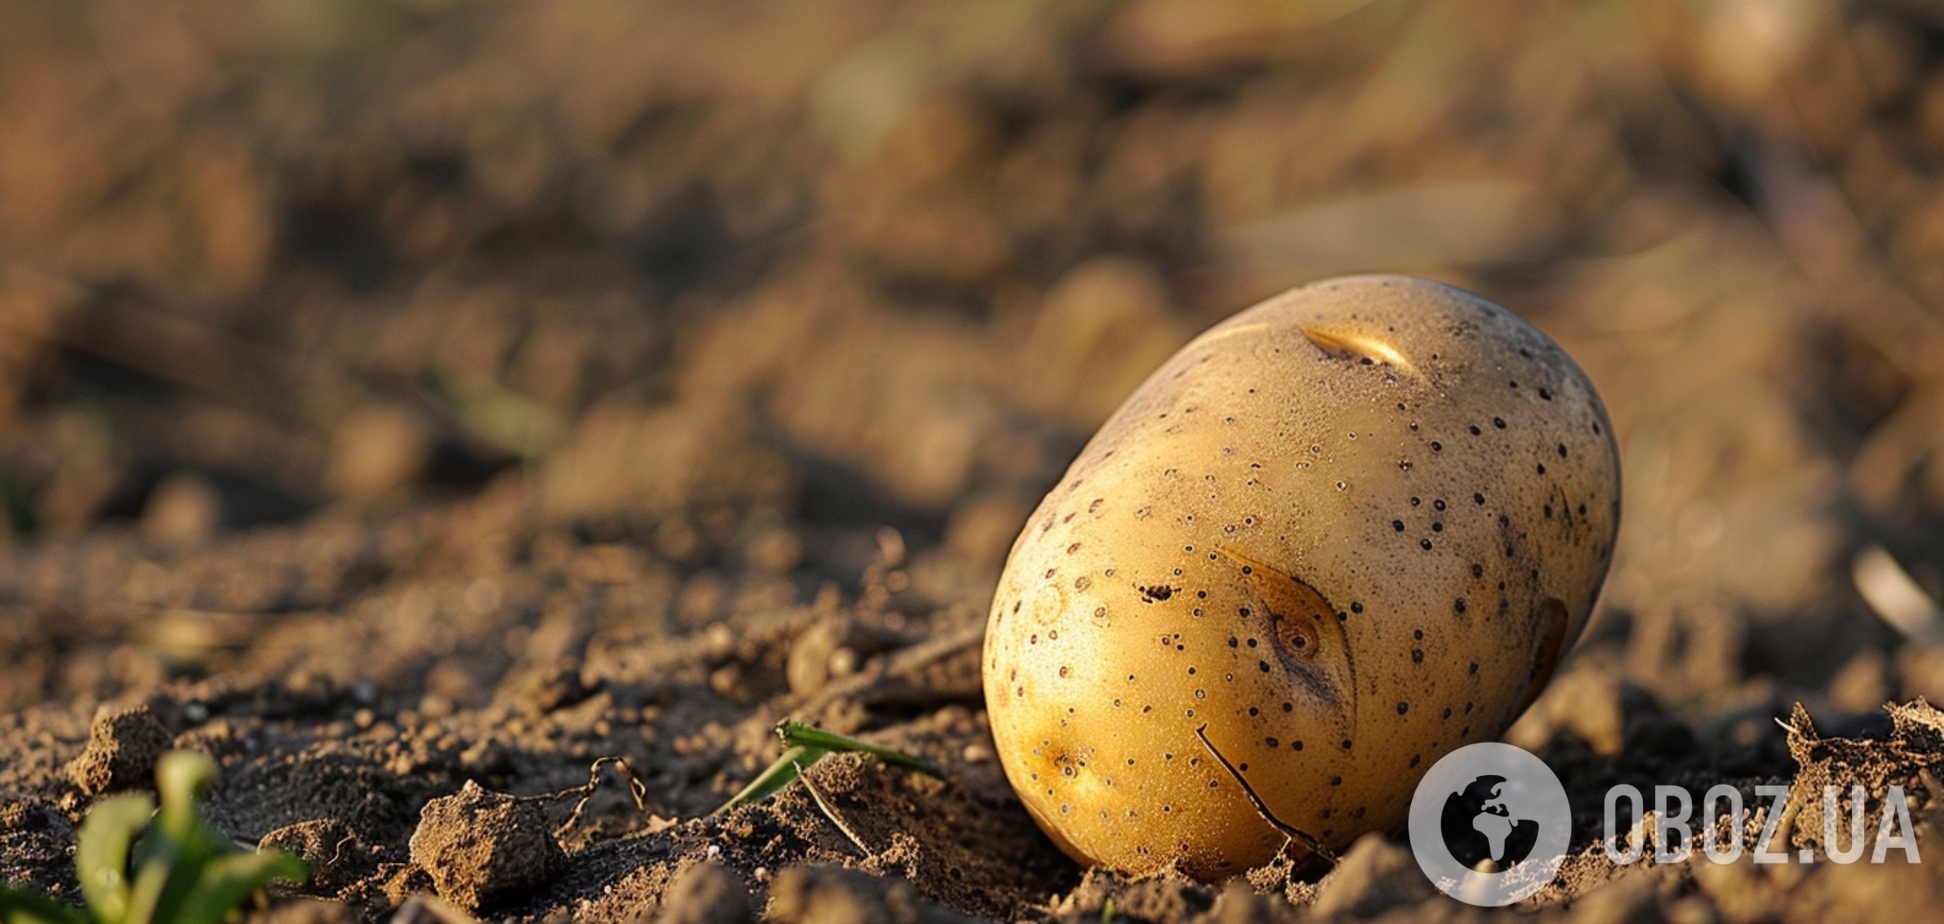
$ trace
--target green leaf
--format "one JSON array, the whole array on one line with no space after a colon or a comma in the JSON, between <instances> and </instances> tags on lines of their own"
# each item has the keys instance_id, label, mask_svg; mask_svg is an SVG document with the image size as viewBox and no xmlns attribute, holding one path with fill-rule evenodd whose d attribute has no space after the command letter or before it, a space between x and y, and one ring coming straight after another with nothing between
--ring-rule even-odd
<instances>
[{"instance_id":1,"label":"green leaf","mask_svg":"<svg viewBox=\"0 0 1944 924\"><path fill-rule=\"evenodd\" d=\"M893 764L936 777L940 775L938 770L928 762L896 750L823 730L800 722L783 721L776 730L787 746L815 748L830 752L858 752L871 754Z\"/></svg>"},{"instance_id":2,"label":"green leaf","mask_svg":"<svg viewBox=\"0 0 1944 924\"><path fill-rule=\"evenodd\" d=\"M799 777L800 773L831 752L866 752L895 765L937 777L940 772L928 762L889 748L823 730L803 723L786 720L775 728L786 747L784 753L752 782L711 814L722 815L741 805L758 800L782 788Z\"/></svg>"},{"instance_id":3,"label":"green leaf","mask_svg":"<svg viewBox=\"0 0 1944 924\"><path fill-rule=\"evenodd\" d=\"M129 794L103 800L92 808L78 835L75 864L83 895L94 918L105 923L122 921L128 910L130 887L128 876L130 850L135 838L149 823L155 809L154 801L145 795Z\"/></svg>"},{"instance_id":4,"label":"green leaf","mask_svg":"<svg viewBox=\"0 0 1944 924\"><path fill-rule=\"evenodd\" d=\"M741 805L758 800L780 789L798 778L801 767L808 767L829 752L816 747L794 746L786 749L782 756L754 780L712 814L722 815Z\"/></svg>"},{"instance_id":5,"label":"green leaf","mask_svg":"<svg viewBox=\"0 0 1944 924\"><path fill-rule=\"evenodd\" d=\"M217 774L216 762L209 755L195 751L179 750L166 753L158 760L156 769L157 785L161 800L160 826L162 833L185 843L200 840L204 834L200 806Z\"/></svg>"},{"instance_id":6,"label":"green leaf","mask_svg":"<svg viewBox=\"0 0 1944 924\"><path fill-rule=\"evenodd\" d=\"M170 920L170 924L220 924L229 913L273 880L284 879L299 883L306 881L310 875L307 866L295 857L282 851L267 851L258 853L236 853L216 858L203 867L200 875Z\"/></svg>"},{"instance_id":7,"label":"green leaf","mask_svg":"<svg viewBox=\"0 0 1944 924\"><path fill-rule=\"evenodd\" d=\"M88 920L85 914L45 894L9 886L0 885L0 924L87 924Z\"/></svg>"},{"instance_id":8,"label":"green leaf","mask_svg":"<svg viewBox=\"0 0 1944 924\"><path fill-rule=\"evenodd\" d=\"M155 852L136 866L125 913L119 919L98 917L102 924L148 924L152 921L168 921L167 915L157 915L158 907L162 904L173 874L177 867L175 851Z\"/></svg>"}]
</instances>

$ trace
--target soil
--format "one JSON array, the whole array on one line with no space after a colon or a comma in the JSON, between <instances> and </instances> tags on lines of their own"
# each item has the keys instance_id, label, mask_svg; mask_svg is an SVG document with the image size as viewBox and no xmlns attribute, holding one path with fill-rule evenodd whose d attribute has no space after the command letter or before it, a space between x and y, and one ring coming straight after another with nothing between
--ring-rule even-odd
<instances>
[{"instance_id":1,"label":"soil","mask_svg":"<svg viewBox=\"0 0 1944 924\"><path fill-rule=\"evenodd\" d=\"M1738 786L1750 809L1712 822L1751 841L1768 817L1753 787L1789 784L1792 821L1822 786L1863 785L1870 819L1903 786L1923 852L1937 852L1939 715L1944 696L1944 62L1944 15L1904 0L1778 3L1179 0L803 4L397 0L283 0L240 8L198 0L25 1L0 8L0 880L76 896L74 832L100 794L146 786L156 755L175 746L218 758L211 820L236 841L290 849L316 870L251 913L265 919L850 924L1016 920L1232 924L1322 916L1440 921L1484 916L1431 890L1399 834L1367 836L1333 866L1289 854L1226 885L1080 869L1043 838L1013 796L991 747L978 672L985 607L1016 530L1093 430L1144 375L1197 330L1286 286L1345 271L1405 271L1464 285L1518 311L1569 349L1603 392L1622 443L1626 484L1621 544L1596 619L1547 692L1506 737L1544 757L1567 784L1578 832L1563 875L1517 910L1574 921L1915 921L1944 916L1944 878L1929 864L1613 863L1599 845L1604 793L1615 783ZM937 779L842 755L764 802L711 814L780 753L772 728L789 717L907 751L938 766ZM1820 827L1793 822L1788 845L1821 849Z\"/></svg>"}]
</instances>

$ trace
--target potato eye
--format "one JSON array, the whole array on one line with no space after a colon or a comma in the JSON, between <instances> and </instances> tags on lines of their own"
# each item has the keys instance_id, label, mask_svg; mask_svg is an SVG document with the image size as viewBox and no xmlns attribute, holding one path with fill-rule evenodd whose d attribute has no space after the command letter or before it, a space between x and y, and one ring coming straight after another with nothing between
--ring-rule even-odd
<instances>
[{"instance_id":1,"label":"potato eye","mask_svg":"<svg viewBox=\"0 0 1944 924\"><path fill-rule=\"evenodd\" d=\"M1313 615L1299 615L1295 616L1278 614L1274 623L1277 638L1283 653L1300 658L1313 658L1317 650L1320 636L1317 626L1317 617Z\"/></svg>"}]
</instances>

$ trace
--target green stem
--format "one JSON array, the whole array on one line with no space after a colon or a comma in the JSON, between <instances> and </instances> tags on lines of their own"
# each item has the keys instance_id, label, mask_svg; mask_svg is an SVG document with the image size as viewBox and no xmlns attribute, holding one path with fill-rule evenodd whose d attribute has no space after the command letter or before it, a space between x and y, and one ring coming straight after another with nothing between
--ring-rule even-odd
<instances>
[{"instance_id":1,"label":"green stem","mask_svg":"<svg viewBox=\"0 0 1944 924\"><path fill-rule=\"evenodd\" d=\"M803 723L786 720L775 729L785 745L785 752L754 780L711 814L718 817L742 805L756 801L777 791L799 778L804 770L829 753L852 752L871 754L891 764L936 777L942 774L930 763L895 750L819 729Z\"/></svg>"},{"instance_id":2,"label":"green stem","mask_svg":"<svg viewBox=\"0 0 1944 924\"><path fill-rule=\"evenodd\" d=\"M823 730L803 723L787 720L778 725L777 731L787 746L819 748L827 752L858 752L871 754L896 765L935 777L942 775L936 768L927 762L899 751Z\"/></svg>"},{"instance_id":3,"label":"green stem","mask_svg":"<svg viewBox=\"0 0 1944 924\"><path fill-rule=\"evenodd\" d=\"M786 749L782 756L742 790L732 797L712 814L723 815L737 807L760 799L780 789L798 778L801 766L808 766L828 752L819 749L798 746Z\"/></svg>"}]
</instances>

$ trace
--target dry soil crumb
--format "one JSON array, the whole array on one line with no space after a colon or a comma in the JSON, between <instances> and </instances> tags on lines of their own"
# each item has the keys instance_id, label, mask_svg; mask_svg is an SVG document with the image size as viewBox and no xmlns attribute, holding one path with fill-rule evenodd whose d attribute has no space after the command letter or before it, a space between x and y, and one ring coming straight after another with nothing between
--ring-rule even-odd
<instances>
[{"instance_id":1,"label":"dry soil crumb","mask_svg":"<svg viewBox=\"0 0 1944 924\"><path fill-rule=\"evenodd\" d=\"M719 862L703 861L684 867L674 875L663 896L660 914L656 918L657 924L746 924L754 919L750 896L740 877Z\"/></svg>"},{"instance_id":2,"label":"dry soil crumb","mask_svg":"<svg viewBox=\"0 0 1944 924\"><path fill-rule=\"evenodd\" d=\"M86 750L68 766L69 777L84 792L98 794L114 790L152 785L155 763L171 742L172 736L155 717L147 703L128 706L104 705L97 710L90 729L90 739Z\"/></svg>"},{"instance_id":3,"label":"dry soil crumb","mask_svg":"<svg viewBox=\"0 0 1944 924\"><path fill-rule=\"evenodd\" d=\"M524 895L547 880L565 863L565 855L553 839L539 803L489 791L468 780L457 794L429 801L422 812L420 824L410 840L411 859L430 876L440 896L460 908L476 911L500 905Z\"/></svg>"},{"instance_id":4,"label":"dry soil crumb","mask_svg":"<svg viewBox=\"0 0 1944 924\"><path fill-rule=\"evenodd\" d=\"M378 864L372 851L346 823L336 818L326 818L297 823L274 830L259 840L259 849L281 849L294 855L307 864L311 870L310 884L320 891L333 893L375 872Z\"/></svg>"},{"instance_id":5,"label":"dry soil crumb","mask_svg":"<svg viewBox=\"0 0 1944 924\"><path fill-rule=\"evenodd\" d=\"M1848 829L1855 787L1861 787L1865 805L1866 830L1874 831L1886 808L1892 786L1904 793L1906 809L1913 820L1944 794L1936 789L1938 764L1944 763L1944 715L1921 698L1911 703L1885 706L1892 727L1884 735L1868 738L1826 737L1819 735L1806 710L1798 703L1789 722L1789 747L1800 768L1789 791L1786 811L1794 815L1792 842L1797 848L1811 848L1826 855L1832 845L1824 843L1825 792L1833 787L1840 796L1835 809L1839 832ZM1846 834L1840 846L1849 846Z\"/></svg>"},{"instance_id":6,"label":"dry soil crumb","mask_svg":"<svg viewBox=\"0 0 1944 924\"><path fill-rule=\"evenodd\" d=\"M801 867L784 870L773 884L767 917L781 924L970 924L977 920L923 900L911 884L899 880L882 878L847 870L824 867Z\"/></svg>"}]
</instances>

